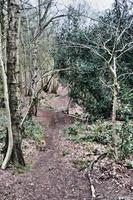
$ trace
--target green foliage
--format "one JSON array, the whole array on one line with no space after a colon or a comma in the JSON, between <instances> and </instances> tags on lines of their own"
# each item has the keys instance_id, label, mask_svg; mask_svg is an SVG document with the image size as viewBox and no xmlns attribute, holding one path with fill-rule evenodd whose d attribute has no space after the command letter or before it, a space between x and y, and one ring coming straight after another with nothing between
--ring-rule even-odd
<instances>
[{"instance_id":1,"label":"green foliage","mask_svg":"<svg viewBox=\"0 0 133 200\"><path fill-rule=\"evenodd\" d=\"M85 130L85 126L81 123L79 122L75 122L75 123L71 125L67 128L64 129L64 131L66 134L75 136L81 133Z\"/></svg>"},{"instance_id":2,"label":"green foliage","mask_svg":"<svg viewBox=\"0 0 133 200\"><path fill-rule=\"evenodd\" d=\"M90 131L91 134L88 137L89 140L93 142L96 142L101 144L106 145L110 143L112 139L112 130L111 128L112 126L110 122L103 122L99 121L97 122L91 126Z\"/></svg>"},{"instance_id":3,"label":"green foliage","mask_svg":"<svg viewBox=\"0 0 133 200\"><path fill-rule=\"evenodd\" d=\"M121 160L126 158L133 154L133 125L130 121L128 122L117 122L115 127L117 136L117 146L116 146L118 150L119 157ZM91 130L91 134L90 136L91 140L102 144L112 144L112 124L108 122L103 122L105 123L99 123L92 125Z\"/></svg>"},{"instance_id":4,"label":"green foliage","mask_svg":"<svg viewBox=\"0 0 133 200\"><path fill-rule=\"evenodd\" d=\"M131 154L132 156L133 150L133 123L129 121L130 122L118 122L116 123L116 127L117 141L116 148L118 149L119 159L123 160L124 159L130 157ZM93 141L100 143L104 145L111 144L112 142L112 123L110 122L100 122L93 124L90 129L92 133L85 139L88 139L90 141L95 142Z\"/></svg>"},{"instance_id":5,"label":"green foliage","mask_svg":"<svg viewBox=\"0 0 133 200\"><path fill-rule=\"evenodd\" d=\"M125 123L121 125L121 128L119 133L120 137L120 142L118 144L119 155L120 159L124 159L130 156L133 152L133 123L128 122L130 123Z\"/></svg>"},{"instance_id":6,"label":"green foliage","mask_svg":"<svg viewBox=\"0 0 133 200\"><path fill-rule=\"evenodd\" d=\"M130 9L130 5L127 6L125 2L122 4L116 5L110 10L106 11L104 15L99 17L98 22L91 25L82 26L83 20L79 17L77 18L79 11L71 8L69 11L71 17L68 17L65 21L57 35L57 40L58 48L57 52L55 56L55 68L61 69L70 68L70 70L60 72L60 77L65 83L69 83L70 89L70 97L77 103L85 108L87 112L91 115L92 121L101 118L108 118L111 116L112 104L112 92L111 87L113 84L112 75L109 70L105 61L102 56L108 60L110 55L104 49L101 44L106 44L106 47L113 53L114 43L116 40L115 29L117 29L119 24L119 29L118 35L123 30L128 27L131 19ZM132 90L133 80L132 71L133 56L133 51L131 48L130 51L124 53L122 57L117 60L119 66L117 72L118 77L118 81L120 84L120 88L119 97L121 101L121 105L124 104L129 104L133 107L133 94ZM121 39L116 47L116 52L119 56L120 49L130 41L132 41L132 27L127 30L128 36L126 32L122 35ZM131 91L131 94L129 95L128 91ZM74 17L71 16L74 12ZM120 19L121 15L123 17ZM101 57L98 55L99 53Z\"/></svg>"},{"instance_id":7,"label":"green foliage","mask_svg":"<svg viewBox=\"0 0 133 200\"><path fill-rule=\"evenodd\" d=\"M122 119L126 121L130 120L128 119L133 119L133 108L131 104L123 104L121 105L120 105L119 109L117 111L117 115L118 119Z\"/></svg>"},{"instance_id":8,"label":"green foliage","mask_svg":"<svg viewBox=\"0 0 133 200\"><path fill-rule=\"evenodd\" d=\"M120 98L120 103L117 113L118 118L121 118L127 121L130 119L133 119L133 92L132 88L133 80L131 85L131 79L133 76L133 74L131 78L130 75L128 79L130 81L125 80L127 81L123 81L122 85L121 83Z\"/></svg>"},{"instance_id":9,"label":"green foliage","mask_svg":"<svg viewBox=\"0 0 133 200\"><path fill-rule=\"evenodd\" d=\"M133 169L133 161L129 160L126 160L126 167L130 169Z\"/></svg>"},{"instance_id":10,"label":"green foliage","mask_svg":"<svg viewBox=\"0 0 133 200\"><path fill-rule=\"evenodd\" d=\"M84 138L86 135L85 136L86 129L85 125L79 122L75 122L75 123L64 129L65 137L69 140L77 143L84 139Z\"/></svg>"},{"instance_id":11,"label":"green foliage","mask_svg":"<svg viewBox=\"0 0 133 200\"><path fill-rule=\"evenodd\" d=\"M40 142L43 138L44 137L43 134L42 129L40 124L31 120L28 120L24 122L24 133L23 137L31 138L32 139L36 141L36 142Z\"/></svg>"},{"instance_id":12,"label":"green foliage","mask_svg":"<svg viewBox=\"0 0 133 200\"><path fill-rule=\"evenodd\" d=\"M95 124L91 125L91 128L90 126L88 131L84 124L82 124L78 122L76 122L69 127L64 130L65 134L66 134L66 138L74 142L86 141L91 142L95 142L100 143L104 145L109 144L107 143L111 142L112 136L111 124L110 123L106 123L98 122Z\"/></svg>"},{"instance_id":13,"label":"green foliage","mask_svg":"<svg viewBox=\"0 0 133 200\"><path fill-rule=\"evenodd\" d=\"M103 145L107 145L108 146L109 154L112 155L113 155L113 148L109 149L112 144L112 123L109 121L104 122L100 121L97 121L97 122L91 125L88 130L83 126L78 124L74 124L63 131L65 131L65 135L67 139L72 141L75 142L84 142L82 141L89 142L96 142ZM117 121L115 129L116 127L117 141L116 148L118 149L119 159L122 160L130 157L133 153L133 123L132 121L126 122L121 122Z\"/></svg>"},{"instance_id":14,"label":"green foliage","mask_svg":"<svg viewBox=\"0 0 133 200\"><path fill-rule=\"evenodd\" d=\"M82 141L82 138L84 138L84 135L65 135L66 139L71 141L75 143L78 143Z\"/></svg>"}]
</instances>

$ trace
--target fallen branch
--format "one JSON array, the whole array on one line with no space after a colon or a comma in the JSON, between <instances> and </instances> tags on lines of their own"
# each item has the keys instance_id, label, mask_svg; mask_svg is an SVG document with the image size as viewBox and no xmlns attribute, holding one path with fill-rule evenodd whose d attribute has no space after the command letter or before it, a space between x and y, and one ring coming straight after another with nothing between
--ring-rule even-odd
<instances>
[{"instance_id":1,"label":"fallen branch","mask_svg":"<svg viewBox=\"0 0 133 200\"><path fill-rule=\"evenodd\" d=\"M91 164L89 165L89 169L91 173L92 172L94 167L94 163L95 164L100 160L101 160L106 157L107 153L106 152L104 153L97 157L98 158L91 162Z\"/></svg>"},{"instance_id":2,"label":"fallen branch","mask_svg":"<svg viewBox=\"0 0 133 200\"><path fill-rule=\"evenodd\" d=\"M95 188L93 184L93 181L91 177L91 172L88 172L87 174L87 178L88 178L90 183L91 193L92 196L91 200L95 200L96 198L96 193Z\"/></svg>"},{"instance_id":3,"label":"fallen branch","mask_svg":"<svg viewBox=\"0 0 133 200\"><path fill-rule=\"evenodd\" d=\"M93 182L93 178L92 180L91 174L94 168L94 164L95 164L100 160L106 157L107 153L104 153L99 156L98 157L95 161L94 159L89 166L89 168L87 168L86 175L88 179L90 184L91 192L92 197L91 200L96 200L96 193L95 188Z\"/></svg>"}]
</instances>

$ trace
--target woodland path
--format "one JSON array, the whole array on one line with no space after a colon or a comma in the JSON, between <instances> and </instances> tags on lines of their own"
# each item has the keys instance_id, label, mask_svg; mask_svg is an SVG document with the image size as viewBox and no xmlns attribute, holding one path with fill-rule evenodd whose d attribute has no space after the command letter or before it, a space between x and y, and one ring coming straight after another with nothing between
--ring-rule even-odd
<instances>
[{"instance_id":1,"label":"woodland path","mask_svg":"<svg viewBox=\"0 0 133 200\"><path fill-rule=\"evenodd\" d=\"M4 181L0 183L0 200L90 200L91 198L89 183L83 172L80 172L69 163L66 163L63 158L62 151L60 148L60 141L63 136L59 133L62 128L71 123L71 119L65 114L61 111L50 110L44 108L40 108L38 114L38 119L45 127L44 129L45 131L47 147L45 151L40 152L31 170L24 175L16 177L9 177L9 174L7 174L9 181L8 183L4 183Z\"/></svg>"}]
</instances>

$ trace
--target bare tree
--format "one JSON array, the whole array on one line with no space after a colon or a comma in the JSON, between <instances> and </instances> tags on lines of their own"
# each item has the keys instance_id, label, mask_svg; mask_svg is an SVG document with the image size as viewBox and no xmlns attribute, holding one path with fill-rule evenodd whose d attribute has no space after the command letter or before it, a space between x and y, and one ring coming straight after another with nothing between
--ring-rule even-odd
<instances>
[{"instance_id":1,"label":"bare tree","mask_svg":"<svg viewBox=\"0 0 133 200\"><path fill-rule=\"evenodd\" d=\"M48 27L51 27L51 24L56 21L56 20L66 16L65 14L61 14L56 7L56 11L52 8L55 6L53 0L38 0L38 4L36 5L36 9L35 9L31 12L35 14L35 19L29 21L29 17L26 13L25 6L23 6L24 11L25 10L24 14L26 17L28 33L28 43L29 43L27 51L29 52L28 55L30 55L30 64L29 71L30 77L29 82L30 82L29 86L28 93L31 97L29 104L29 106L32 100L34 95L33 88L36 88L36 80L40 79L40 78L44 73L53 68L53 64L54 62L51 56L48 55L48 38L51 36L48 36L52 33L49 33ZM32 108L29 111L29 117L33 113ZM31 23L35 30L31 29ZM50 62L48 64L47 61L49 57ZM46 80L49 81L49 79L47 76ZM40 56L41 58L41 62L43 63L40 63ZM47 67L45 63L45 61L47 63ZM45 84L48 84L46 82L44 85L45 88ZM42 46L43 44L43 50L42 48L41 50ZM50 81L53 81L53 77L52 80Z\"/></svg>"}]
</instances>

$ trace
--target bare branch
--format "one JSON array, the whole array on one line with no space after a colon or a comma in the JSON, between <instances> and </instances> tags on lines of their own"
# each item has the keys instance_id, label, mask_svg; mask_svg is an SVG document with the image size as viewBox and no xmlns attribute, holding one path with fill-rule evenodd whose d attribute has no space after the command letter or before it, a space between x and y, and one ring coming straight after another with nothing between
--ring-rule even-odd
<instances>
[{"instance_id":1,"label":"bare branch","mask_svg":"<svg viewBox=\"0 0 133 200\"><path fill-rule=\"evenodd\" d=\"M46 17L50 7L51 7L52 1L53 0L49 0L49 2L48 2L46 7L45 10L45 11L41 19L40 18L40 23L41 25L44 21L45 19L46 21Z\"/></svg>"},{"instance_id":2,"label":"bare branch","mask_svg":"<svg viewBox=\"0 0 133 200\"><path fill-rule=\"evenodd\" d=\"M124 29L123 30L117 39L117 43L119 43L123 35L131 26L133 22L133 19L132 19L129 25L129 26Z\"/></svg>"},{"instance_id":3,"label":"bare branch","mask_svg":"<svg viewBox=\"0 0 133 200\"><path fill-rule=\"evenodd\" d=\"M121 54L116 57L118 59L119 58L125 53L131 50L132 48L133 50L133 45L132 46L124 50ZM133 44L133 42L131 43Z\"/></svg>"},{"instance_id":4,"label":"bare branch","mask_svg":"<svg viewBox=\"0 0 133 200\"><path fill-rule=\"evenodd\" d=\"M126 48L133 44L133 40L132 42L126 44L121 48L123 49L117 50L116 49L116 53L120 52L124 52Z\"/></svg>"},{"instance_id":5,"label":"bare branch","mask_svg":"<svg viewBox=\"0 0 133 200\"><path fill-rule=\"evenodd\" d=\"M51 18L43 25L43 28L42 26L40 31L38 31L33 40L36 40L42 33L49 24L55 20L63 17L64 17L68 16L63 14L62 15L58 15Z\"/></svg>"},{"instance_id":6,"label":"bare branch","mask_svg":"<svg viewBox=\"0 0 133 200\"><path fill-rule=\"evenodd\" d=\"M74 46L70 46L72 47L76 47L88 49L93 52L93 53L97 55L101 58L107 63L108 63L108 60L103 56L99 53L97 49L95 49L95 47L91 45L87 45L79 43L78 43L68 42ZM69 45L68 47L70 47Z\"/></svg>"},{"instance_id":7,"label":"bare branch","mask_svg":"<svg viewBox=\"0 0 133 200\"><path fill-rule=\"evenodd\" d=\"M103 45L103 49L105 49L108 53L108 54L112 56L112 54L110 50L106 47L106 41ZM109 38L109 40L110 40L110 39Z\"/></svg>"},{"instance_id":8,"label":"bare branch","mask_svg":"<svg viewBox=\"0 0 133 200\"><path fill-rule=\"evenodd\" d=\"M133 71L132 73L128 73L120 74L122 75L118 76L118 80L119 79L124 76L129 75L127 76L133 75Z\"/></svg>"}]
</instances>

